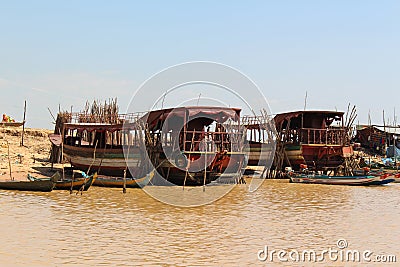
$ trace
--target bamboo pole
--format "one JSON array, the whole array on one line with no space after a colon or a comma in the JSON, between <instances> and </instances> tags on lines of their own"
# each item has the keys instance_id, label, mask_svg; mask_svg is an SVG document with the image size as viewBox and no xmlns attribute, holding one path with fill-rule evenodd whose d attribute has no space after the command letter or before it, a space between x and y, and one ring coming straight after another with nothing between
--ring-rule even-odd
<instances>
[{"instance_id":1,"label":"bamboo pole","mask_svg":"<svg viewBox=\"0 0 400 267\"><path fill-rule=\"evenodd\" d=\"M127 174L128 164L130 149L130 144L128 144L127 154L126 159L126 166L124 170L123 183L123 193L126 193L126 178Z\"/></svg>"},{"instance_id":2,"label":"bamboo pole","mask_svg":"<svg viewBox=\"0 0 400 267\"><path fill-rule=\"evenodd\" d=\"M26 111L26 99L24 102L24 107L23 122L23 126L22 133L21 142L20 146L24 146L24 133L25 127Z\"/></svg>"},{"instance_id":3,"label":"bamboo pole","mask_svg":"<svg viewBox=\"0 0 400 267\"><path fill-rule=\"evenodd\" d=\"M383 119L384 133L384 144L381 144L383 147L386 153L387 137L386 128L385 117L385 113L383 109L382 117L383 115Z\"/></svg>"},{"instance_id":4,"label":"bamboo pole","mask_svg":"<svg viewBox=\"0 0 400 267\"><path fill-rule=\"evenodd\" d=\"M98 142L98 140L96 140L96 143L94 149L93 155L93 159L90 166L89 167L87 171L87 175L89 175L90 170L94 163L96 158L96 150Z\"/></svg>"},{"instance_id":5,"label":"bamboo pole","mask_svg":"<svg viewBox=\"0 0 400 267\"><path fill-rule=\"evenodd\" d=\"M185 179L184 177L183 190L184 190L188 174L189 174L189 166L191 153L189 153L188 165L186 166ZM195 133L195 129L194 129L191 142L190 152L192 152L194 145L193 147ZM185 144L185 139L184 142Z\"/></svg>"},{"instance_id":6,"label":"bamboo pole","mask_svg":"<svg viewBox=\"0 0 400 267\"><path fill-rule=\"evenodd\" d=\"M13 180L15 179L12 177L12 170L11 166L10 153L9 144L8 140L6 140L8 152L8 156L9 170L10 179Z\"/></svg>"},{"instance_id":7,"label":"bamboo pole","mask_svg":"<svg viewBox=\"0 0 400 267\"><path fill-rule=\"evenodd\" d=\"M70 193L71 195L73 191L74 177L74 172L72 169L72 175L71 182Z\"/></svg>"},{"instance_id":8,"label":"bamboo pole","mask_svg":"<svg viewBox=\"0 0 400 267\"><path fill-rule=\"evenodd\" d=\"M62 159L61 158L62 164L62 174L63 174L62 178L64 181L65 177L65 173L64 162L63 157ZM63 151L64 145L62 141L61 144L61 151L62 157L64 156L62 155L64 155Z\"/></svg>"},{"instance_id":9,"label":"bamboo pole","mask_svg":"<svg viewBox=\"0 0 400 267\"><path fill-rule=\"evenodd\" d=\"M207 144L208 146L206 139L205 141L205 152L204 156L205 154L204 159L204 171L203 186L203 192L205 192L205 187L207 175Z\"/></svg>"}]
</instances>

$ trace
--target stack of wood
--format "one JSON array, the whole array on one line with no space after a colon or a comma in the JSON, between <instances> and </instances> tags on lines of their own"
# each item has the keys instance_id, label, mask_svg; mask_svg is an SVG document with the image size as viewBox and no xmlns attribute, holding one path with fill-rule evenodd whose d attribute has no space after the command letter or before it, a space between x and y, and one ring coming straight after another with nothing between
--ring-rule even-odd
<instances>
[{"instance_id":1,"label":"stack of wood","mask_svg":"<svg viewBox=\"0 0 400 267\"><path fill-rule=\"evenodd\" d=\"M85 107L83 111L79 113L78 118L78 122L85 123L103 123L118 124L123 122L119 117L119 108L117 104L117 98L111 99L102 103L98 100L94 100L91 105L87 100Z\"/></svg>"}]
</instances>

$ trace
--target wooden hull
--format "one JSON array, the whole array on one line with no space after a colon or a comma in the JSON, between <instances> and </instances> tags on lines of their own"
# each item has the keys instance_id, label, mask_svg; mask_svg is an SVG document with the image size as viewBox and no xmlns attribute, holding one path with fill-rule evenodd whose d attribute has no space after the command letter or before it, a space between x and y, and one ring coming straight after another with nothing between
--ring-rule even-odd
<instances>
[{"instance_id":1,"label":"wooden hull","mask_svg":"<svg viewBox=\"0 0 400 267\"><path fill-rule=\"evenodd\" d=\"M93 185L95 186L104 187L119 188L123 188L124 184L124 179L120 177L110 177L100 176L94 181ZM154 175L154 172L152 172L141 178L127 178L126 181L126 187L129 188L142 188L148 184L152 179Z\"/></svg>"},{"instance_id":2,"label":"wooden hull","mask_svg":"<svg viewBox=\"0 0 400 267\"><path fill-rule=\"evenodd\" d=\"M0 122L0 125L3 127L19 127L25 124L24 123L24 122Z\"/></svg>"},{"instance_id":3,"label":"wooden hull","mask_svg":"<svg viewBox=\"0 0 400 267\"><path fill-rule=\"evenodd\" d=\"M73 179L58 181L55 184L54 190L71 190L71 186L73 191L74 190L79 190L83 188L83 191L87 191L90 187L96 181L97 177L97 173L96 173L87 178L80 178L74 179L73 183L72 180Z\"/></svg>"},{"instance_id":4,"label":"wooden hull","mask_svg":"<svg viewBox=\"0 0 400 267\"><path fill-rule=\"evenodd\" d=\"M272 150L270 145L261 143L259 142L251 142L248 147L245 148L245 152L248 153L248 160L247 165L254 166L266 165L269 162L271 162L274 156L274 150Z\"/></svg>"},{"instance_id":5,"label":"wooden hull","mask_svg":"<svg viewBox=\"0 0 400 267\"><path fill-rule=\"evenodd\" d=\"M53 190L55 183L51 180L38 180L36 181L1 181L0 184L0 189L10 190L27 191L34 191L49 192Z\"/></svg>"},{"instance_id":6,"label":"wooden hull","mask_svg":"<svg viewBox=\"0 0 400 267\"><path fill-rule=\"evenodd\" d=\"M245 153L231 153L229 152L225 154L211 153L207 153L207 157L211 159L206 165L208 166L205 174L204 172L205 160L204 153L199 152L197 153L185 153L185 154L189 162L187 171L183 168L178 168L174 163L164 159L162 163L157 170L161 177L167 181L176 185L200 186L201 185L210 183L223 177L225 181L231 180L232 183L238 180L242 173L242 169L245 168Z\"/></svg>"},{"instance_id":7,"label":"wooden hull","mask_svg":"<svg viewBox=\"0 0 400 267\"><path fill-rule=\"evenodd\" d=\"M300 164L305 164L311 167L315 167L317 170L321 170L324 168L335 168L343 164L345 158L350 156L354 153L351 146L329 145L312 145L304 144L302 145L286 145L285 150L286 154L294 170L299 170Z\"/></svg>"},{"instance_id":8,"label":"wooden hull","mask_svg":"<svg viewBox=\"0 0 400 267\"><path fill-rule=\"evenodd\" d=\"M74 167L82 171L87 171L90 166L90 170L99 174L111 176L122 177L128 162L128 177L139 177L143 175L143 168L141 167L142 159L142 155L140 150L136 148L131 150L127 162L124 156L123 148L105 149L97 149L94 160L94 148L90 147L79 147L64 145L64 156Z\"/></svg>"},{"instance_id":9,"label":"wooden hull","mask_svg":"<svg viewBox=\"0 0 400 267\"><path fill-rule=\"evenodd\" d=\"M337 185L351 185L355 186L360 185L381 185L390 183L395 180L389 177L365 176L337 176L315 175L298 175L296 176L290 177L290 181L294 183L318 184Z\"/></svg>"}]
</instances>

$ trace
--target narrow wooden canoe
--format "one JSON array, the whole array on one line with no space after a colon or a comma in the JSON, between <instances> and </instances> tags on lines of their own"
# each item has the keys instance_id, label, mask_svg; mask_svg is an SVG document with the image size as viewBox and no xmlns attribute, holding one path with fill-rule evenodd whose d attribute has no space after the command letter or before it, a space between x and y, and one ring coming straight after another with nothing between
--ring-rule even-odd
<instances>
[{"instance_id":1,"label":"narrow wooden canoe","mask_svg":"<svg viewBox=\"0 0 400 267\"><path fill-rule=\"evenodd\" d=\"M100 176L98 176L96 180L93 183L94 186L107 187L119 188L123 188L124 183L124 179L120 177ZM126 187L129 188L141 188L147 185L151 180L154 176L154 171L152 171L152 172L141 178L126 178Z\"/></svg>"},{"instance_id":2,"label":"narrow wooden canoe","mask_svg":"<svg viewBox=\"0 0 400 267\"><path fill-rule=\"evenodd\" d=\"M87 191L91 186L97 178L97 173L96 173L86 178L75 178L73 182L71 178L68 179L60 180L56 182L54 190L71 190L71 186L73 190L81 190L83 187L83 191Z\"/></svg>"},{"instance_id":3,"label":"narrow wooden canoe","mask_svg":"<svg viewBox=\"0 0 400 267\"><path fill-rule=\"evenodd\" d=\"M381 185L390 183L394 181L394 179L389 177L383 176L384 177L378 176L373 176L369 175L365 176L336 176L318 175L310 174L308 175L302 174L300 175L294 175L290 177L290 181L293 183L317 184L338 185L365 185L363 186L372 185Z\"/></svg>"},{"instance_id":4,"label":"narrow wooden canoe","mask_svg":"<svg viewBox=\"0 0 400 267\"><path fill-rule=\"evenodd\" d=\"M52 191L55 185L55 177L54 179L53 177L45 180L36 180L18 181L14 180L10 181L0 181L0 189L10 190L27 191L33 191L50 192Z\"/></svg>"},{"instance_id":5,"label":"narrow wooden canoe","mask_svg":"<svg viewBox=\"0 0 400 267\"><path fill-rule=\"evenodd\" d=\"M72 178L62 180L61 175L57 172L50 178L37 178L32 176L28 174L28 180L33 181L44 181L53 180L55 184L54 185L54 190L71 190L71 188ZM83 191L87 191L96 179L97 177L97 173L95 173L90 176L82 178L81 177L74 179L72 186L72 190L80 190L83 186Z\"/></svg>"}]
</instances>

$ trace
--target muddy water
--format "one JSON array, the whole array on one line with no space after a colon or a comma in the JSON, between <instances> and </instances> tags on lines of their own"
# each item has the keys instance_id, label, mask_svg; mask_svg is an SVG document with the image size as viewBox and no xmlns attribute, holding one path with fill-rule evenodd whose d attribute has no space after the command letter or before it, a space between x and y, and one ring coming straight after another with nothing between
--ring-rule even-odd
<instances>
[{"instance_id":1,"label":"muddy water","mask_svg":"<svg viewBox=\"0 0 400 267\"><path fill-rule=\"evenodd\" d=\"M286 181L270 181L266 180L258 191L250 193L245 185L238 185L225 197L209 205L195 208L180 208L167 205L155 200L139 189L129 189L126 195L119 189L93 187L82 195L71 195L66 191L55 191L47 193L0 191L0 258L1 266L192 266L247 266L280 264L279 260L260 262L257 257L257 252L267 246L271 250L300 250L313 249L317 251L336 247L337 239L346 239L349 249L360 250L370 250L377 254L395 254L400 262L399 248L400 242L400 184L372 187L358 187L290 184ZM344 263L327 259L321 265L344 266ZM286 266L299 265L315 265L309 262L298 263L288 262Z\"/></svg>"}]
</instances>

